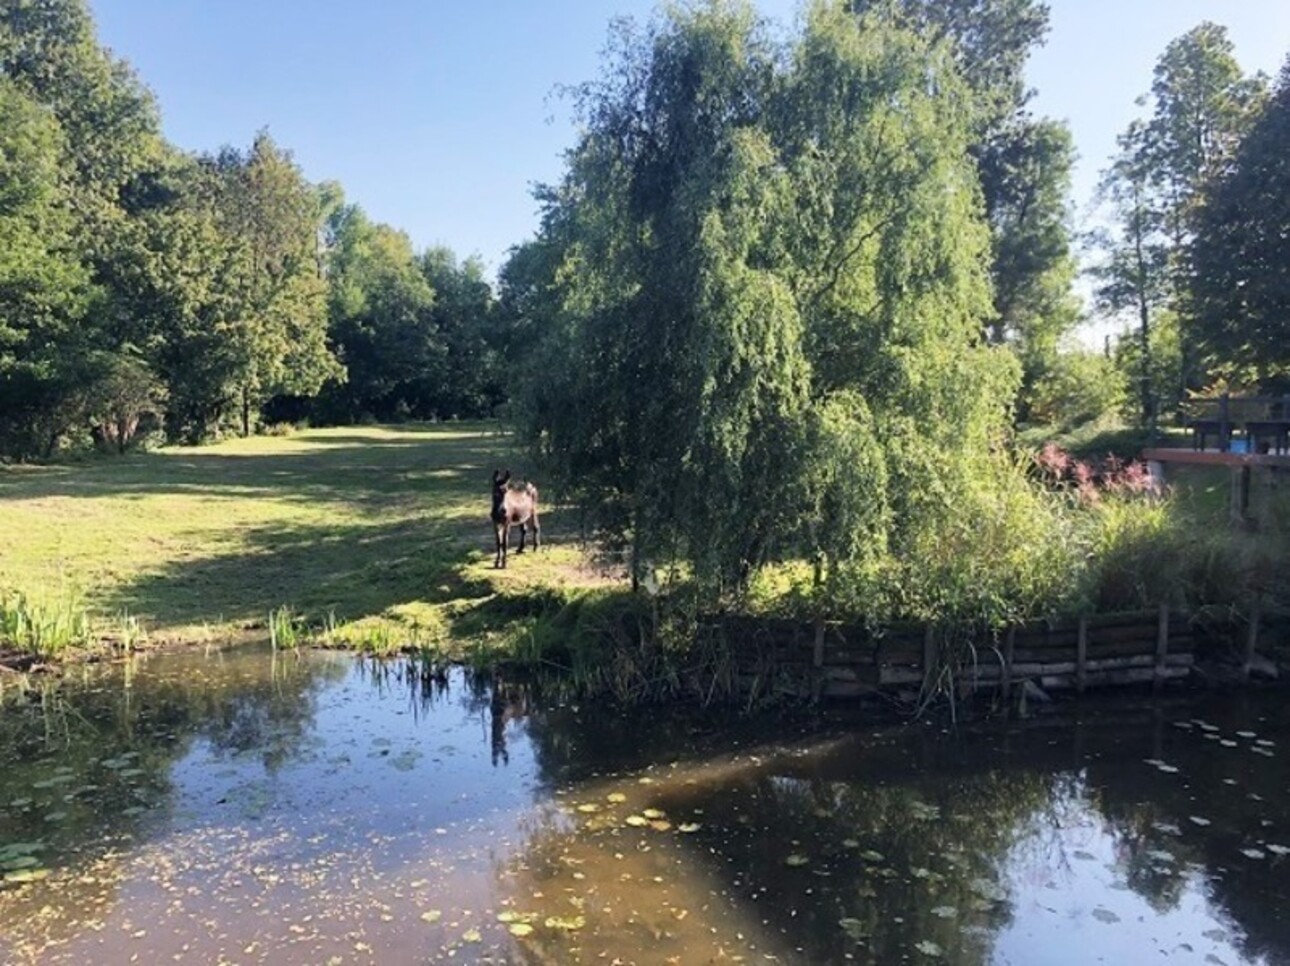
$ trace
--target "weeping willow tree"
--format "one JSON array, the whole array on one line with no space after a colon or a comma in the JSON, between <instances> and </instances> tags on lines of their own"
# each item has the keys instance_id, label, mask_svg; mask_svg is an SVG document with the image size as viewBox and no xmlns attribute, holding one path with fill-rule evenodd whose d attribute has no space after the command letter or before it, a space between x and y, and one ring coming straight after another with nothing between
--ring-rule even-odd
<instances>
[{"instance_id":1,"label":"weeping willow tree","mask_svg":"<svg viewBox=\"0 0 1290 966\"><path fill-rule=\"evenodd\" d=\"M645 30L620 22L603 79L577 91L583 131L561 183L540 193L546 211L540 233L502 277L542 317L518 416L550 474L586 509L606 541L629 549L635 573L648 562L679 561L710 592L729 591L770 561L816 558L823 581L837 591L969 512L1015 395L1018 373L1010 357L979 338L991 309L989 238L976 171L967 152L975 104L947 49L929 44L877 14L857 15L830 1L812 5L798 37L778 41L747 3L712 1L670 11Z\"/></svg>"}]
</instances>

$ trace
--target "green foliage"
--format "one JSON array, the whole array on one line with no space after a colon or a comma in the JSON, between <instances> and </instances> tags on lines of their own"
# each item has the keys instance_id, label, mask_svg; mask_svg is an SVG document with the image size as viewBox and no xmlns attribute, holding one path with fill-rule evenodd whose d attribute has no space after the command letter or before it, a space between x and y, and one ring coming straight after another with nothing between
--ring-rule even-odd
<instances>
[{"instance_id":1,"label":"green foliage","mask_svg":"<svg viewBox=\"0 0 1290 966\"><path fill-rule=\"evenodd\" d=\"M1123 364L1102 354L1078 349L1059 352L1030 388L1027 407L1030 420L1061 432L1067 432L1082 424L1117 417L1126 407L1129 399Z\"/></svg>"},{"instance_id":2,"label":"green foliage","mask_svg":"<svg viewBox=\"0 0 1290 966\"><path fill-rule=\"evenodd\" d=\"M92 639L89 615L82 595L74 589L64 586L57 592L42 594L30 594L20 591L6 592L0 596L0 645L6 645L44 657L57 657L71 648L88 646Z\"/></svg>"},{"instance_id":3,"label":"green foliage","mask_svg":"<svg viewBox=\"0 0 1290 966\"><path fill-rule=\"evenodd\" d=\"M890 11L914 31L948 45L957 69L972 94L972 133L968 150L976 162L992 239L991 267L995 310L985 329L992 343L1011 346L1022 360L1025 388L1050 363L1061 337L1078 322L1079 309L1071 289L1077 267L1071 251L1068 204L1074 149L1070 132L1061 122L1032 116L1026 107L1033 93L1026 84L1025 67L1031 51L1043 42L1048 30L1049 10L1046 4L1021 0L851 0L851 9Z\"/></svg>"},{"instance_id":4,"label":"green foliage","mask_svg":"<svg viewBox=\"0 0 1290 966\"><path fill-rule=\"evenodd\" d=\"M1208 367L1234 379L1267 380L1290 374L1290 230L1290 70L1290 60L1281 72L1277 89L1237 151L1230 169L1206 191L1193 250L1190 290L1195 313L1191 332L1199 341Z\"/></svg>"},{"instance_id":5,"label":"green foliage","mask_svg":"<svg viewBox=\"0 0 1290 966\"><path fill-rule=\"evenodd\" d=\"M1006 421L1017 375L1006 356L979 344L982 320L989 315L988 235L967 149L971 112L950 58L878 16L856 17L835 4L814 4L801 37L781 51L746 5L714 3L679 12L644 34L623 33L608 79L580 91L587 133L572 156L565 184L544 194L547 210L542 235L507 277L522 280L535 331L542 331L524 397L523 423L550 471L586 507L610 546L629 546L636 573L649 561L684 560L709 592L735 589L767 561L800 555L863 557L875 541L896 546L949 512L948 501ZM860 459L873 475L857 482L847 458Z\"/></svg>"},{"instance_id":6,"label":"green foliage","mask_svg":"<svg viewBox=\"0 0 1290 966\"><path fill-rule=\"evenodd\" d=\"M337 185L309 185L287 152L262 131L245 152L228 147L213 155L190 157L164 142L152 97L126 65L97 43L86 0L17 0L0 6L0 455L25 459L96 440L104 449L124 449L141 416L162 409L168 439L195 443L234 431L249 436L270 401L269 419L355 420L492 414L506 396L492 294L476 261L460 265L443 250L415 256L405 238L345 207Z\"/></svg>"},{"instance_id":7,"label":"green foliage","mask_svg":"<svg viewBox=\"0 0 1290 966\"><path fill-rule=\"evenodd\" d=\"M1196 236L1199 202L1207 185L1228 166L1236 147L1264 101L1264 78L1243 76L1224 28L1205 22L1170 43L1157 62L1152 88L1153 115L1149 121L1135 120L1119 139L1120 152L1103 178L1102 194L1111 204L1116 230L1098 237L1106 258L1098 270L1100 303L1110 312L1132 311L1135 317L1138 367L1135 373L1143 425L1153 426L1161 409L1173 408L1186 389L1201 383L1192 348L1194 338L1186 296L1188 250ZM1167 309L1180 320L1179 375L1175 382L1162 386L1155 379L1156 316Z\"/></svg>"}]
</instances>

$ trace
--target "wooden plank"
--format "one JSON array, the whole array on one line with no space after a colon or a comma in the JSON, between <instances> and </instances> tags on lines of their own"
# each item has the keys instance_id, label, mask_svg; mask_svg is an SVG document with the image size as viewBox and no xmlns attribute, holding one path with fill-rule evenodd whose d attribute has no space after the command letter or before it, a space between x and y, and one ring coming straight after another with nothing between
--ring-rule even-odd
<instances>
[{"instance_id":1,"label":"wooden plank","mask_svg":"<svg viewBox=\"0 0 1290 966\"><path fill-rule=\"evenodd\" d=\"M1256 596L1251 606L1248 629L1246 637L1245 651L1241 674L1243 680L1248 681L1250 678L1255 657L1256 657L1261 618L1261 599Z\"/></svg>"},{"instance_id":2,"label":"wooden plank","mask_svg":"<svg viewBox=\"0 0 1290 966\"><path fill-rule=\"evenodd\" d=\"M1161 603L1159 607L1159 621L1156 653L1157 687L1164 682L1169 644L1169 603Z\"/></svg>"},{"instance_id":3,"label":"wooden plank","mask_svg":"<svg viewBox=\"0 0 1290 966\"><path fill-rule=\"evenodd\" d=\"M1088 627L1087 620L1082 618L1079 623L1076 658L1077 690L1081 693L1085 692L1088 657Z\"/></svg>"}]
</instances>

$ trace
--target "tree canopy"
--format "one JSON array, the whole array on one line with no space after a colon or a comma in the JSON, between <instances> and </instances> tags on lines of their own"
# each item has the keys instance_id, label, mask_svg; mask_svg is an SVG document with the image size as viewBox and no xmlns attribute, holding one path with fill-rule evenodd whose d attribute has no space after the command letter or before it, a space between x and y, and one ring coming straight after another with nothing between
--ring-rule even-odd
<instances>
[{"instance_id":1,"label":"tree canopy","mask_svg":"<svg viewBox=\"0 0 1290 966\"><path fill-rule=\"evenodd\" d=\"M612 541L631 546L633 563L682 557L712 586L731 586L764 561L811 546L845 564L862 557L867 546L901 540L948 507L949 496L1006 421L1016 377L1008 356L982 343L983 320L990 316L989 235L974 167L968 156L972 94L960 79L949 46L929 44L878 13L857 16L835 2L812 5L802 35L782 50L748 4L712 3L672 12L644 31L621 25L606 76L579 91L585 134L573 151L565 181L544 193L542 283L528 278L535 305L542 337L524 399L524 425L550 467L593 513ZM519 253L531 273L535 250Z\"/></svg>"}]
</instances>

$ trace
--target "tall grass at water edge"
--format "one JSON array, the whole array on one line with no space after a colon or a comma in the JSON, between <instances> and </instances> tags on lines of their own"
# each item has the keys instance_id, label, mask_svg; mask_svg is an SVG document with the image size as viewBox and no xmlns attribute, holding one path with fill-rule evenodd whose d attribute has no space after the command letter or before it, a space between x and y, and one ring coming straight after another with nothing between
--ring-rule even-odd
<instances>
[{"instance_id":1,"label":"tall grass at water edge","mask_svg":"<svg viewBox=\"0 0 1290 966\"><path fill-rule=\"evenodd\" d=\"M57 657L72 648L88 646L94 638L89 611L81 594L73 588L63 588L58 591L43 595L17 591L0 593L0 644L45 658Z\"/></svg>"}]
</instances>

